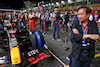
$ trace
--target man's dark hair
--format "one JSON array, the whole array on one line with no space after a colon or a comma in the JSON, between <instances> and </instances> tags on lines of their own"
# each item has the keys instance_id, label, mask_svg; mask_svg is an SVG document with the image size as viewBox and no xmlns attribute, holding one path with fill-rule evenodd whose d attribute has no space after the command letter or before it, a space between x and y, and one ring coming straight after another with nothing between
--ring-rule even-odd
<instances>
[{"instance_id":1,"label":"man's dark hair","mask_svg":"<svg viewBox=\"0 0 100 67\"><path fill-rule=\"evenodd\" d=\"M68 15L68 11L64 11L67 13Z\"/></svg>"},{"instance_id":2,"label":"man's dark hair","mask_svg":"<svg viewBox=\"0 0 100 67\"><path fill-rule=\"evenodd\" d=\"M50 11L48 9L45 10Z\"/></svg>"},{"instance_id":3,"label":"man's dark hair","mask_svg":"<svg viewBox=\"0 0 100 67\"><path fill-rule=\"evenodd\" d=\"M32 10L29 11L32 12Z\"/></svg>"},{"instance_id":4,"label":"man's dark hair","mask_svg":"<svg viewBox=\"0 0 100 67\"><path fill-rule=\"evenodd\" d=\"M77 10L77 11L83 8L86 8L86 14L91 13L91 9L89 7L85 6L80 6Z\"/></svg>"}]
</instances>

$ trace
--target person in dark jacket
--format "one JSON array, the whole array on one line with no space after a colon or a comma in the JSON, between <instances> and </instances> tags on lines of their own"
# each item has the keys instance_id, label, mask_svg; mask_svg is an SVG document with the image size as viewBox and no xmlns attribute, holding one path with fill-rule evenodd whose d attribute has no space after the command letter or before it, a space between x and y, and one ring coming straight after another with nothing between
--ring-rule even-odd
<instances>
[{"instance_id":1,"label":"person in dark jacket","mask_svg":"<svg viewBox=\"0 0 100 67\"><path fill-rule=\"evenodd\" d=\"M68 32L68 24L67 26L69 19L68 11L66 11L65 14L63 21L62 25L63 23L63 32L64 30L64 25L66 25L66 32Z\"/></svg>"},{"instance_id":2,"label":"person in dark jacket","mask_svg":"<svg viewBox=\"0 0 100 67\"><path fill-rule=\"evenodd\" d=\"M100 14L99 16L98 11L95 11L95 15L94 13L93 18L94 21L98 21L100 17Z\"/></svg>"},{"instance_id":3,"label":"person in dark jacket","mask_svg":"<svg viewBox=\"0 0 100 67\"><path fill-rule=\"evenodd\" d=\"M78 8L78 12L77 16L79 21L74 22L72 30L72 34L73 42L71 55L70 62L70 67L90 67L91 62L94 57L95 53L95 42L99 40L98 30L97 23L94 21L89 21L89 19L88 19L90 15L91 11L91 9L85 6L81 6Z\"/></svg>"},{"instance_id":4,"label":"person in dark jacket","mask_svg":"<svg viewBox=\"0 0 100 67\"><path fill-rule=\"evenodd\" d=\"M93 16L93 21L96 21L97 25L98 23L98 28L99 34L100 36L100 15L99 15L97 10L96 10L94 15ZM100 45L98 45L98 48L95 49L100 50Z\"/></svg>"}]
</instances>

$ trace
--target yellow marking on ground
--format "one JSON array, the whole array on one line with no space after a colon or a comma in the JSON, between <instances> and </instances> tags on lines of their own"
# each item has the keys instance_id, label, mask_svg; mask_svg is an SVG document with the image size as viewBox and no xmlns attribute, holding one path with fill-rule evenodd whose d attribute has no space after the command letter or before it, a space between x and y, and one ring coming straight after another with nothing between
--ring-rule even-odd
<instances>
[{"instance_id":1,"label":"yellow marking on ground","mask_svg":"<svg viewBox=\"0 0 100 67\"><path fill-rule=\"evenodd\" d=\"M100 53L96 54L95 54L94 58L100 57Z\"/></svg>"},{"instance_id":2,"label":"yellow marking on ground","mask_svg":"<svg viewBox=\"0 0 100 67\"><path fill-rule=\"evenodd\" d=\"M67 66L62 66L65 67L69 67L69 65L65 65Z\"/></svg>"}]
</instances>

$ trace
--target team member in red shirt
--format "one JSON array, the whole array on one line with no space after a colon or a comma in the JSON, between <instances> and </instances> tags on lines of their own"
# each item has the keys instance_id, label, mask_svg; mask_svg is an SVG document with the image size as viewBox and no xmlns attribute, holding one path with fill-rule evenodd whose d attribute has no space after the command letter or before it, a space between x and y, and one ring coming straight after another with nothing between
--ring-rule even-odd
<instances>
[{"instance_id":1,"label":"team member in red shirt","mask_svg":"<svg viewBox=\"0 0 100 67\"><path fill-rule=\"evenodd\" d=\"M32 14L32 10L28 16L29 22L30 30L35 30L35 14Z\"/></svg>"}]
</instances>

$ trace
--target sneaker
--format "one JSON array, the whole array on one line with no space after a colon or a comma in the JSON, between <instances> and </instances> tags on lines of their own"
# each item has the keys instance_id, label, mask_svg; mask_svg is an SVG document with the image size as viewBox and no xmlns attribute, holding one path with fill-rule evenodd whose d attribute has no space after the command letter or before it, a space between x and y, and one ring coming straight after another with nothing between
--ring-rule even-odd
<instances>
[{"instance_id":1,"label":"sneaker","mask_svg":"<svg viewBox=\"0 0 100 67\"><path fill-rule=\"evenodd\" d=\"M59 38L57 38L57 41L61 41L61 39Z\"/></svg>"},{"instance_id":2,"label":"sneaker","mask_svg":"<svg viewBox=\"0 0 100 67\"><path fill-rule=\"evenodd\" d=\"M46 32L43 33L46 34Z\"/></svg>"},{"instance_id":3,"label":"sneaker","mask_svg":"<svg viewBox=\"0 0 100 67\"><path fill-rule=\"evenodd\" d=\"M51 40L56 40L54 38Z\"/></svg>"},{"instance_id":4,"label":"sneaker","mask_svg":"<svg viewBox=\"0 0 100 67\"><path fill-rule=\"evenodd\" d=\"M68 57L65 58L68 60L70 60L70 58Z\"/></svg>"},{"instance_id":5,"label":"sneaker","mask_svg":"<svg viewBox=\"0 0 100 67\"><path fill-rule=\"evenodd\" d=\"M68 34L71 35L71 33Z\"/></svg>"}]
</instances>

